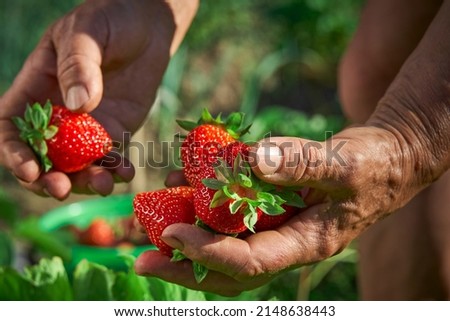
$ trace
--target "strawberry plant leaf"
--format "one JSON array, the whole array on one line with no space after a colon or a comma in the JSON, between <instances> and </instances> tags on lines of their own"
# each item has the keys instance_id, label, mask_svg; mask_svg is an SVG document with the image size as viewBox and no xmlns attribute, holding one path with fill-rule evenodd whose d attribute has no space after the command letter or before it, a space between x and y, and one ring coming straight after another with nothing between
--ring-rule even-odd
<instances>
[{"instance_id":1,"label":"strawberry plant leaf","mask_svg":"<svg viewBox=\"0 0 450 321\"><path fill-rule=\"evenodd\" d=\"M222 188L222 187L226 185L227 184L217 179L211 178L207 178L202 180L202 183L207 187L214 190L218 190Z\"/></svg>"},{"instance_id":2,"label":"strawberry plant leaf","mask_svg":"<svg viewBox=\"0 0 450 321\"><path fill-rule=\"evenodd\" d=\"M237 176L241 171L240 167L241 169L242 158L241 153L237 153L237 154L233 162L233 171L232 173L234 177L238 177Z\"/></svg>"},{"instance_id":3,"label":"strawberry plant leaf","mask_svg":"<svg viewBox=\"0 0 450 321\"><path fill-rule=\"evenodd\" d=\"M44 139L46 140L50 139L54 137L58 131L58 127L52 125L48 127L47 128L44 132Z\"/></svg>"},{"instance_id":4,"label":"strawberry plant leaf","mask_svg":"<svg viewBox=\"0 0 450 321\"><path fill-rule=\"evenodd\" d=\"M45 116L41 106L37 103L33 105L31 112L31 123L34 129L40 129L44 128L44 120Z\"/></svg>"},{"instance_id":5,"label":"strawberry plant leaf","mask_svg":"<svg viewBox=\"0 0 450 321\"><path fill-rule=\"evenodd\" d=\"M196 127L198 126L198 124L194 122L190 121L180 120L176 120L177 124L182 128L188 131L190 131Z\"/></svg>"},{"instance_id":6,"label":"strawberry plant leaf","mask_svg":"<svg viewBox=\"0 0 450 321\"><path fill-rule=\"evenodd\" d=\"M0 300L28 301L39 300L44 300L48 301L52 300L59 301L72 299L72 292L67 274L62 261L58 256L51 259L41 259L37 265L27 267L22 274L12 268L6 267L0 267Z\"/></svg>"},{"instance_id":7,"label":"strawberry plant leaf","mask_svg":"<svg viewBox=\"0 0 450 321\"><path fill-rule=\"evenodd\" d=\"M277 204L272 204L263 202L257 207L262 210L265 214L274 216L282 214L285 212L285 209L279 205Z\"/></svg>"},{"instance_id":8,"label":"strawberry plant leaf","mask_svg":"<svg viewBox=\"0 0 450 321\"><path fill-rule=\"evenodd\" d=\"M218 158L217 161L218 165L214 166L214 169L216 176L217 179L230 183L234 182L234 179L233 174L225 160L221 158Z\"/></svg>"},{"instance_id":9,"label":"strawberry plant leaf","mask_svg":"<svg viewBox=\"0 0 450 321\"><path fill-rule=\"evenodd\" d=\"M244 117L244 114L241 112L234 112L229 115L225 123L226 128L227 128L229 132L230 130L237 134L239 130L242 125Z\"/></svg>"},{"instance_id":10,"label":"strawberry plant leaf","mask_svg":"<svg viewBox=\"0 0 450 321\"><path fill-rule=\"evenodd\" d=\"M258 192L257 195L257 199L268 203L270 204L274 204L276 203L276 199L275 196L270 193L266 192Z\"/></svg>"},{"instance_id":11,"label":"strawberry plant leaf","mask_svg":"<svg viewBox=\"0 0 450 321\"><path fill-rule=\"evenodd\" d=\"M215 121L211 114L206 107L202 110L201 119L201 123L214 123Z\"/></svg>"},{"instance_id":12,"label":"strawberry plant leaf","mask_svg":"<svg viewBox=\"0 0 450 321\"><path fill-rule=\"evenodd\" d=\"M238 200L236 200L230 203L229 208L231 214L236 214L242 206L244 202L244 200L242 199Z\"/></svg>"},{"instance_id":13,"label":"strawberry plant leaf","mask_svg":"<svg viewBox=\"0 0 450 321\"><path fill-rule=\"evenodd\" d=\"M41 155L46 155L48 151L48 148L46 142L43 140L38 142L38 154Z\"/></svg>"},{"instance_id":14,"label":"strawberry plant leaf","mask_svg":"<svg viewBox=\"0 0 450 321\"><path fill-rule=\"evenodd\" d=\"M293 191L280 191L275 193L276 196L279 197L285 201L286 205L302 208L306 207L306 204L305 204L303 199L302 198L297 192Z\"/></svg>"},{"instance_id":15,"label":"strawberry plant leaf","mask_svg":"<svg viewBox=\"0 0 450 321\"><path fill-rule=\"evenodd\" d=\"M180 250L176 249L175 248L172 252L172 255L171 262L178 262L186 259L186 257Z\"/></svg>"},{"instance_id":16,"label":"strawberry plant leaf","mask_svg":"<svg viewBox=\"0 0 450 321\"><path fill-rule=\"evenodd\" d=\"M224 193L222 189L221 189L217 191L216 192L213 197L210 204L210 208L215 208L220 206L227 202L229 200L228 196Z\"/></svg>"},{"instance_id":17,"label":"strawberry plant leaf","mask_svg":"<svg viewBox=\"0 0 450 321\"><path fill-rule=\"evenodd\" d=\"M146 301L154 299L150 292L149 284L147 278L140 276L136 274L133 267L133 263L129 264L128 262L128 271L120 271L116 272L115 281L112 289L114 300L119 301L139 301L144 300ZM131 256L127 256L126 260L134 262L135 258Z\"/></svg>"},{"instance_id":18,"label":"strawberry plant leaf","mask_svg":"<svg viewBox=\"0 0 450 321\"><path fill-rule=\"evenodd\" d=\"M204 266L196 262L193 262L192 266L193 266L194 277L195 277L197 283L201 283L207 275L208 273L208 269Z\"/></svg>"},{"instance_id":19,"label":"strawberry plant leaf","mask_svg":"<svg viewBox=\"0 0 450 321\"><path fill-rule=\"evenodd\" d=\"M253 185L253 183L251 179L247 176L241 173L239 173L237 177L238 177L238 181L240 185L245 187L247 188L251 188Z\"/></svg>"},{"instance_id":20,"label":"strawberry plant leaf","mask_svg":"<svg viewBox=\"0 0 450 321\"><path fill-rule=\"evenodd\" d=\"M32 122L32 107L28 104L27 104L24 115L24 118L26 122L31 124Z\"/></svg>"},{"instance_id":21,"label":"strawberry plant leaf","mask_svg":"<svg viewBox=\"0 0 450 321\"><path fill-rule=\"evenodd\" d=\"M256 223L258 219L258 214L254 205L247 203L247 207L245 211L244 218L243 220L244 224L250 231L255 232L254 230L254 226Z\"/></svg>"},{"instance_id":22,"label":"strawberry plant leaf","mask_svg":"<svg viewBox=\"0 0 450 321\"><path fill-rule=\"evenodd\" d=\"M73 276L73 287L75 300L89 301L90 300L96 301L97 300L113 300L114 298L112 289L115 280L115 276L112 270L110 270L104 266L84 260L82 260L75 269Z\"/></svg>"},{"instance_id":23,"label":"strawberry plant leaf","mask_svg":"<svg viewBox=\"0 0 450 321\"><path fill-rule=\"evenodd\" d=\"M15 125L21 132L25 133L29 132L31 128L30 127L27 122L23 118L19 117L12 117L12 120Z\"/></svg>"},{"instance_id":24,"label":"strawberry plant leaf","mask_svg":"<svg viewBox=\"0 0 450 321\"><path fill-rule=\"evenodd\" d=\"M240 200L241 198L236 192L232 191L230 191L229 187L228 189L228 185L225 185L222 189L223 192L228 198L236 200Z\"/></svg>"}]
</instances>

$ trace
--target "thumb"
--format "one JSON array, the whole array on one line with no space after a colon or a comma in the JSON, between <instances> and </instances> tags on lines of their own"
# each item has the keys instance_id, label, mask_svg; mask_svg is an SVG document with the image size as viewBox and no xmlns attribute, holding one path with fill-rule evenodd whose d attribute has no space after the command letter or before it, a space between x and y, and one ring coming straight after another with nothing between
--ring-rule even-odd
<instances>
[{"instance_id":1,"label":"thumb","mask_svg":"<svg viewBox=\"0 0 450 321\"><path fill-rule=\"evenodd\" d=\"M278 185L291 186L299 186L322 187L326 183L338 180L341 175L342 169L346 162L341 150L344 146L346 141L339 139L330 139L324 142L315 141L293 137L271 137L260 141L252 147L249 158L250 164L255 175L267 182Z\"/></svg>"},{"instance_id":2,"label":"thumb","mask_svg":"<svg viewBox=\"0 0 450 321\"><path fill-rule=\"evenodd\" d=\"M85 112L89 112L99 105L102 97L103 89L101 65L103 56L100 33L99 31L91 32L84 19L79 22L75 21L68 27L67 22L61 23L53 29L53 39L57 56L58 80L64 101L67 108L74 111ZM86 23L86 27L82 26Z\"/></svg>"}]
</instances>

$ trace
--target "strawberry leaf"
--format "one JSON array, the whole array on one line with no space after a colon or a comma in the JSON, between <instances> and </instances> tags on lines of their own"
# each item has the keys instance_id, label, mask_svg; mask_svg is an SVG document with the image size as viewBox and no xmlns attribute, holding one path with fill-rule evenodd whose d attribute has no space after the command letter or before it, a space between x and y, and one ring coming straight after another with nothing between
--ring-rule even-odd
<instances>
[{"instance_id":1,"label":"strawberry leaf","mask_svg":"<svg viewBox=\"0 0 450 321\"><path fill-rule=\"evenodd\" d=\"M187 258L180 250L176 249L175 248L172 252L172 257L170 261L173 262L178 262L186 259Z\"/></svg>"},{"instance_id":2,"label":"strawberry leaf","mask_svg":"<svg viewBox=\"0 0 450 321\"><path fill-rule=\"evenodd\" d=\"M258 216L256 208L251 204L249 203L247 203L247 207L244 214L244 218L243 220L244 224L250 231L255 232L254 230L254 226L256 223L258 219Z\"/></svg>"},{"instance_id":3,"label":"strawberry leaf","mask_svg":"<svg viewBox=\"0 0 450 321\"><path fill-rule=\"evenodd\" d=\"M236 192L232 191L228 188L228 185L225 185L222 189L223 192L228 198L236 200L240 200L241 198Z\"/></svg>"},{"instance_id":4,"label":"strawberry leaf","mask_svg":"<svg viewBox=\"0 0 450 321\"><path fill-rule=\"evenodd\" d=\"M33 112L32 105L31 107L28 103L25 111L24 118L26 122L31 124L32 122L32 110Z\"/></svg>"},{"instance_id":5,"label":"strawberry leaf","mask_svg":"<svg viewBox=\"0 0 450 321\"><path fill-rule=\"evenodd\" d=\"M227 184L217 179L211 178L205 178L207 179L203 179L202 182L205 186L213 190L218 190L225 186Z\"/></svg>"},{"instance_id":6,"label":"strawberry leaf","mask_svg":"<svg viewBox=\"0 0 450 321\"><path fill-rule=\"evenodd\" d=\"M282 191L276 192L275 196L279 197L285 201L285 204L291 206L295 207L302 208L306 207L306 205L301 197L297 192L293 191L285 190L286 191Z\"/></svg>"},{"instance_id":7,"label":"strawberry leaf","mask_svg":"<svg viewBox=\"0 0 450 321\"><path fill-rule=\"evenodd\" d=\"M210 123L214 123L216 122L214 118L213 118L211 114L206 107L202 110L201 119L201 123L206 123L206 124ZM220 114L219 116L219 122L220 120Z\"/></svg>"},{"instance_id":8,"label":"strawberry leaf","mask_svg":"<svg viewBox=\"0 0 450 321\"><path fill-rule=\"evenodd\" d=\"M214 169L216 176L217 179L220 180L230 183L234 182L234 179L233 174L227 164L222 158L217 158L218 165L214 166Z\"/></svg>"},{"instance_id":9,"label":"strawberry leaf","mask_svg":"<svg viewBox=\"0 0 450 321\"><path fill-rule=\"evenodd\" d=\"M197 283L201 283L207 275L208 273L208 269L204 266L196 262L193 262L193 268L194 276L196 280Z\"/></svg>"},{"instance_id":10,"label":"strawberry leaf","mask_svg":"<svg viewBox=\"0 0 450 321\"><path fill-rule=\"evenodd\" d=\"M21 139L22 137L22 133L27 134L31 129L28 123L23 118L19 117L13 117L12 120L16 127L18 128L21 133Z\"/></svg>"},{"instance_id":11,"label":"strawberry leaf","mask_svg":"<svg viewBox=\"0 0 450 321\"><path fill-rule=\"evenodd\" d=\"M278 204L272 204L263 202L257 207L260 209L266 214L269 215L274 216L282 214L285 212L285 209Z\"/></svg>"},{"instance_id":12,"label":"strawberry leaf","mask_svg":"<svg viewBox=\"0 0 450 321\"><path fill-rule=\"evenodd\" d=\"M213 199L212 199L210 204L210 208L215 208L220 206L226 203L229 199L227 195L226 196L222 189L220 189L214 194Z\"/></svg>"},{"instance_id":13,"label":"strawberry leaf","mask_svg":"<svg viewBox=\"0 0 450 321\"><path fill-rule=\"evenodd\" d=\"M244 204L244 200L242 199L238 200L236 200L230 203L229 208L231 214L236 214L242 206Z\"/></svg>"},{"instance_id":14,"label":"strawberry leaf","mask_svg":"<svg viewBox=\"0 0 450 321\"><path fill-rule=\"evenodd\" d=\"M253 183L251 179L247 176L241 173L239 173L238 176L238 181L241 186L243 186L247 188L251 188L253 185Z\"/></svg>"},{"instance_id":15,"label":"strawberry leaf","mask_svg":"<svg viewBox=\"0 0 450 321\"><path fill-rule=\"evenodd\" d=\"M257 195L257 199L268 203L271 204L275 204L277 200L276 200L275 196L270 193L266 192L258 192Z\"/></svg>"},{"instance_id":16,"label":"strawberry leaf","mask_svg":"<svg viewBox=\"0 0 450 321\"><path fill-rule=\"evenodd\" d=\"M54 126L55 125L51 125L45 130L44 135L44 139L47 140L48 140L54 137L58 131L58 127Z\"/></svg>"},{"instance_id":17,"label":"strawberry leaf","mask_svg":"<svg viewBox=\"0 0 450 321\"><path fill-rule=\"evenodd\" d=\"M244 117L244 113L240 112L234 112L229 115L225 123L225 126L230 129L234 131L238 130L242 125Z\"/></svg>"},{"instance_id":18,"label":"strawberry leaf","mask_svg":"<svg viewBox=\"0 0 450 321\"><path fill-rule=\"evenodd\" d=\"M190 121L178 120L176 120L177 124L182 128L188 131L190 131L196 127L198 126L198 124L194 122Z\"/></svg>"}]
</instances>

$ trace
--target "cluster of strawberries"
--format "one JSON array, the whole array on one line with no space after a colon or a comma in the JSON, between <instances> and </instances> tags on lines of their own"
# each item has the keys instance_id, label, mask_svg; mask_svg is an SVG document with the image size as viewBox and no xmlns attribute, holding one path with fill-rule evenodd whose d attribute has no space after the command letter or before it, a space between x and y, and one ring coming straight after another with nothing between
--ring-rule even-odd
<instances>
[{"instance_id":1,"label":"cluster of strawberries","mask_svg":"<svg viewBox=\"0 0 450 321\"><path fill-rule=\"evenodd\" d=\"M243 126L244 115L240 113L233 113L223 120L220 114L214 119L208 111L204 110L198 122L178 121L179 126L189 131L181 147L181 157L185 177L189 185L169 188L137 194L133 201L134 213L140 224L144 227L151 242L164 254L175 260L184 259L184 255L163 242L160 237L166 227L175 223L183 223L194 224L210 231L243 238L252 233L273 229L280 225L297 213L304 204L299 192L290 188L272 185L262 181L253 174L249 162L250 147L238 140L250 128ZM48 102L43 106L37 103L27 107L24 118L14 117L13 121L21 132L21 138L33 148L45 171L54 170L70 173L80 171L106 155L112 149L112 140L104 128L91 115L74 113L61 106L55 106ZM103 235L102 239L111 238L112 234L105 229L105 224L97 223L87 234ZM206 276L207 270L194 263L194 271L199 282Z\"/></svg>"},{"instance_id":2,"label":"cluster of strawberries","mask_svg":"<svg viewBox=\"0 0 450 321\"><path fill-rule=\"evenodd\" d=\"M181 157L184 175L189 185L169 188L137 194L134 199L134 209L136 217L147 232L150 239L164 255L173 256L173 249L159 238L166 227L175 223L195 224L214 232L240 237L248 236L248 234L276 228L296 213L304 204L299 193L293 189L276 186L261 181L254 175L248 162L250 147L237 139L249 129L243 125L243 113L233 113L223 120L220 115L214 119L206 109L198 122L177 121L180 126L189 131L181 147Z\"/></svg>"}]
</instances>

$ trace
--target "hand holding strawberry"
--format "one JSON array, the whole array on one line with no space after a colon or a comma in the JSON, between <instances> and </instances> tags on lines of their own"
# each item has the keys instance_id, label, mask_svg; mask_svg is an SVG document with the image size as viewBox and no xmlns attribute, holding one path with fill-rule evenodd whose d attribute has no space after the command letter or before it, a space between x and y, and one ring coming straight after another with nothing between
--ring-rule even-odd
<instances>
[{"instance_id":1,"label":"hand holding strawberry","mask_svg":"<svg viewBox=\"0 0 450 321\"><path fill-rule=\"evenodd\" d=\"M29 144L38 156L45 172L47 172L52 169L66 173L72 173L85 169L95 161L106 155L112 149L112 141L109 135L103 127L92 117L85 113L80 114L72 112L61 106L52 106L49 101L43 106L37 103L27 107L24 118L14 117L13 120L20 131L20 137Z\"/></svg>"},{"instance_id":2,"label":"hand holding strawberry","mask_svg":"<svg viewBox=\"0 0 450 321\"><path fill-rule=\"evenodd\" d=\"M227 119L235 119L224 123L220 120L220 116L215 119L205 110L202 119L196 124L189 125L191 129L182 145L181 157L184 165L184 173L191 187L177 187L181 191L189 191L189 196L174 195L174 188L137 194L134 201L135 213L140 223L144 226L151 241L159 248L162 253L176 261L186 259L186 254L178 250L173 252L171 247L160 239L165 228L176 223L194 224L212 233L234 236L247 231L256 232L276 228L298 212L298 208L305 207L301 197L295 190L265 183L254 176L248 162L249 146L236 140L225 128L224 124L237 122L233 126L242 127L243 114L233 114ZM196 282L202 282L208 271L206 267L194 261L193 265ZM188 123L182 121L183 126Z\"/></svg>"}]
</instances>

